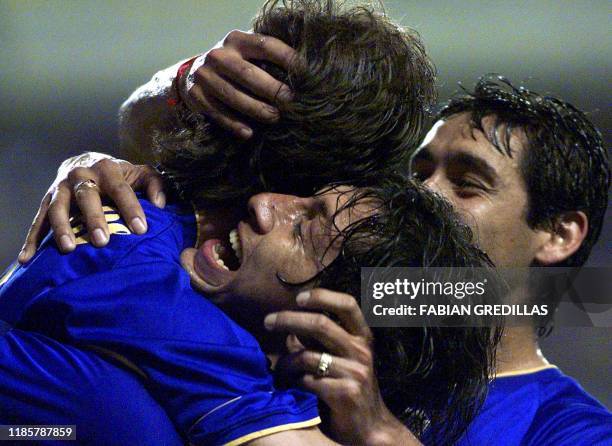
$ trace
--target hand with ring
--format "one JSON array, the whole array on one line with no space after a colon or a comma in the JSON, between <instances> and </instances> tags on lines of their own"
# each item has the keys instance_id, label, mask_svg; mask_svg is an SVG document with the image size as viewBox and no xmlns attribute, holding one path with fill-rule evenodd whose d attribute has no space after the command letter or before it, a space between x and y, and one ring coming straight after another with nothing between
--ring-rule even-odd
<instances>
[{"instance_id":1,"label":"hand with ring","mask_svg":"<svg viewBox=\"0 0 612 446\"><path fill-rule=\"evenodd\" d=\"M325 352L321 354L321 356L317 369L316 374L320 377L328 376L330 367L333 361L333 357L329 354Z\"/></svg>"},{"instance_id":2,"label":"hand with ring","mask_svg":"<svg viewBox=\"0 0 612 446\"><path fill-rule=\"evenodd\" d=\"M346 444L391 444L414 445L421 444L407 428L388 410L381 396L375 374L372 347L372 334L355 299L349 295L324 289L316 289L298 294L296 304L304 311L284 311L268 315L264 322L267 330L290 333L287 339L288 355L280 359L277 368L285 375L299 375L301 384L320 398L330 409L330 428L335 440ZM334 315L339 322L334 321L320 312ZM304 347L316 345L320 347Z\"/></svg>"},{"instance_id":3,"label":"hand with ring","mask_svg":"<svg viewBox=\"0 0 612 446\"><path fill-rule=\"evenodd\" d=\"M161 177L152 167L141 165L136 165L99 153L90 152L65 160L60 167L56 178L43 198L37 213L28 232L25 243L18 257L19 263L25 263L32 258L38 245L51 227L56 242L60 250L65 253L70 252L76 248L76 239L69 222L71 206L75 202L81 212L88 232L94 246L101 247L109 242L109 231L102 207L101 197L108 196L116 206L133 233L141 234L147 231L146 218L133 190L144 190L148 199L161 208L166 204Z\"/></svg>"}]
</instances>

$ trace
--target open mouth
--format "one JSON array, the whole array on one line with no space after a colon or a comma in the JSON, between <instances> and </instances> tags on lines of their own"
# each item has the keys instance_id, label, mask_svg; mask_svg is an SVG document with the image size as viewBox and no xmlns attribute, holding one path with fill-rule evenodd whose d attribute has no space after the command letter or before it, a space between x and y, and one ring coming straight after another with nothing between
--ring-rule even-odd
<instances>
[{"instance_id":1,"label":"open mouth","mask_svg":"<svg viewBox=\"0 0 612 446\"><path fill-rule=\"evenodd\" d=\"M211 244L210 253L215 263L222 269L231 271L235 271L239 268L242 261L242 250L240 237L237 229L232 229L229 234L226 240L213 239Z\"/></svg>"},{"instance_id":2,"label":"open mouth","mask_svg":"<svg viewBox=\"0 0 612 446\"><path fill-rule=\"evenodd\" d=\"M221 287L231 281L239 268L243 260L243 244L238 229L232 229L226 235L208 239L196 250L194 261L194 267L198 276L212 287Z\"/></svg>"}]
</instances>

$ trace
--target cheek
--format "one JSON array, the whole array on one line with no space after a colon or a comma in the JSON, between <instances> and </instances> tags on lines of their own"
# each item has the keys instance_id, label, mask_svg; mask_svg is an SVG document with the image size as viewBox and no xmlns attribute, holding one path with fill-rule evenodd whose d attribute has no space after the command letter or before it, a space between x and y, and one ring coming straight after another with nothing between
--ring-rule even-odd
<instances>
[{"instance_id":1,"label":"cheek","mask_svg":"<svg viewBox=\"0 0 612 446\"><path fill-rule=\"evenodd\" d=\"M232 302L238 302L247 307L252 307L254 310L267 312L272 311L276 311L287 308L293 297L289 289L283 286L279 281L273 271L264 270L253 264L249 264L242 268L229 285L226 292Z\"/></svg>"},{"instance_id":2,"label":"cheek","mask_svg":"<svg viewBox=\"0 0 612 446\"><path fill-rule=\"evenodd\" d=\"M534 233L528 226L519 207L512 209L498 209L493 212L488 213L480 219L475 232L477 236L477 242L487 253L497 266L528 266L532 261L534 248L533 237Z\"/></svg>"},{"instance_id":3,"label":"cheek","mask_svg":"<svg viewBox=\"0 0 612 446\"><path fill-rule=\"evenodd\" d=\"M289 241L281 243L269 243L263 240L247 258L226 290L232 295L244 297L261 305L274 308L287 308L294 300L295 290L284 285L279 281L277 274L290 283L299 283L311 278L317 271L316 266L307 257L302 250L298 249Z\"/></svg>"}]
</instances>

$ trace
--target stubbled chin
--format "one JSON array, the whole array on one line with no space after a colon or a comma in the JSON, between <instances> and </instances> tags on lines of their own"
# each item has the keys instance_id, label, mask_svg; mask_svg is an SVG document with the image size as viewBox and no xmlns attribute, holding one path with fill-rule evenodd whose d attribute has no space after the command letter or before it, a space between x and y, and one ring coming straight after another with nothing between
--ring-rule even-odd
<instances>
[{"instance_id":1,"label":"stubbled chin","mask_svg":"<svg viewBox=\"0 0 612 446\"><path fill-rule=\"evenodd\" d=\"M198 291L205 293L211 293L213 294L220 291L225 284L211 284L204 280L197 271L196 266L196 256L198 253L195 248L188 248L183 250L180 257L181 264L188 273L190 277L192 286Z\"/></svg>"}]
</instances>

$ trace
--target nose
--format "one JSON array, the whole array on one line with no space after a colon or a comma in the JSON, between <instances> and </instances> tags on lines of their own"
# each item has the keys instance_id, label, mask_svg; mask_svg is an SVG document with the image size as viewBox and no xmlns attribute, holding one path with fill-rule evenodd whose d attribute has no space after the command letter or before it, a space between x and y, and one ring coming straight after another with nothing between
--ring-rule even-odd
<instances>
[{"instance_id":1,"label":"nose","mask_svg":"<svg viewBox=\"0 0 612 446\"><path fill-rule=\"evenodd\" d=\"M447 198L447 199L451 199L449 186L444 180L440 174L436 173L423 180L423 185L432 191L437 193Z\"/></svg>"},{"instance_id":2,"label":"nose","mask_svg":"<svg viewBox=\"0 0 612 446\"><path fill-rule=\"evenodd\" d=\"M441 189L439 178L438 180L435 176L431 176L424 181L423 180L423 185L434 192L441 193L442 187Z\"/></svg>"},{"instance_id":3,"label":"nose","mask_svg":"<svg viewBox=\"0 0 612 446\"><path fill-rule=\"evenodd\" d=\"M310 206L310 199L290 195L267 193L260 193L250 198L248 202L248 210L254 230L259 233L264 234L269 232L279 225L292 224L295 220L308 213Z\"/></svg>"}]
</instances>

